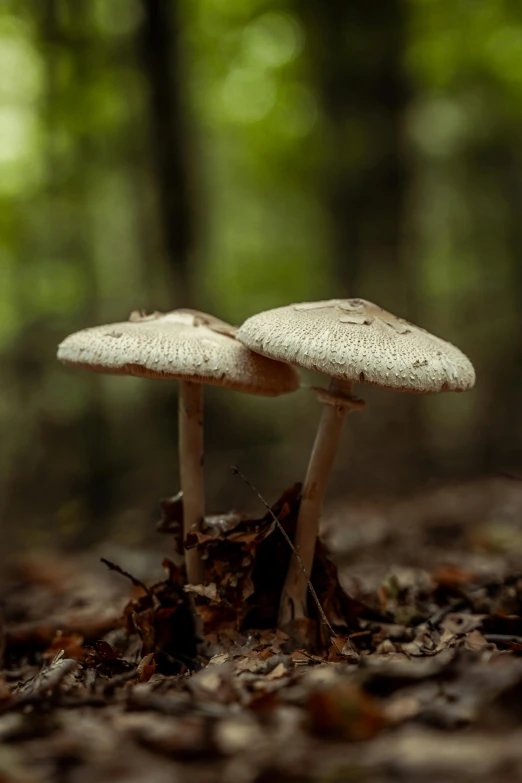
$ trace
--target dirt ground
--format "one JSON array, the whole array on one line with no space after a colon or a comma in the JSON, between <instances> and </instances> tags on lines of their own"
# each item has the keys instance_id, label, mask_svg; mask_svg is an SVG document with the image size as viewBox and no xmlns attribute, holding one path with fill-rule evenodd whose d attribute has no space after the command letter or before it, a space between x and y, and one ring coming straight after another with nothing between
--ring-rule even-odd
<instances>
[{"instance_id":1,"label":"dirt ground","mask_svg":"<svg viewBox=\"0 0 522 783\"><path fill-rule=\"evenodd\" d=\"M340 589L334 568L320 550L312 576L333 632L315 620L283 632L274 630L277 599L289 555L287 545L269 517L250 521L231 515L211 519L197 542L206 554L206 586L187 593L172 542L179 526L179 503L165 503L157 552L117 551L108 545L79 556L33 554L18 558L3 569L0 582L3 619L0 625L0 783L92 783L253 782L382 783L522 781L522 482L509 477L428 491L408 501L329 509L323 536L339 569ZM291 536L298 500L294 487L273 508ZM197 644L191 617L194 601L205 638Z\"/></svg>"}]
</instances>

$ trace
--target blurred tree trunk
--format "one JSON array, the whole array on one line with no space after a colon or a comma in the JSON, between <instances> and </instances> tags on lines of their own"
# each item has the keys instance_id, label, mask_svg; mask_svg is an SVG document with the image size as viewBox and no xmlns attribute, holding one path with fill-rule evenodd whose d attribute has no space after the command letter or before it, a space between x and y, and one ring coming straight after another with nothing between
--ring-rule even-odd
<instances>
[{"instance_id":1,"label":"blurred tree trunk","mask_svg":"<svg viewBox=\"0 0 522 783\"><path fill-rule=\"evenodd\" d=\"M504 430L502 441L505 450L507 443L511 444L507 454L502 455L504 462L508 459L510 466L515 465L519 470L522 463L522 453L519 445L522 434L522 411L520 403L520 390L522 386L522 343L520 337L522 333L522 223L520 217L520 206L522 202L522 171L519 144L518 139L508 148L505 184L505 195L509 210L508 221L508 246L511 250L513 290L515 303L516 321L512 332L514 345L512 357L505 357L504 367L507 377L502 384L502 378L496 375L498 393L504 388L509 404L502 406Z\"/></svg>"},{"instance_id":2,"label":"blurred tree trunk","mask_svg":"<svg viewBox=\"0 0 522 783\"><path fill-rule=\"evenodd\" d=\"M74 75L74 91L85 92L96 76L91 51L96 41L83 32L89 30L90 0L77 0L74 5L75 29L64 26L61 21L59 0L44 0L38 8L40 37L46 56L46 100L42 110L46 125L46 160L48 171L59 170L60 156L52 142L54 132L64 126L63 109L70 100L69 87L61 87L57 72L61 53L68 52ZM79 454L76 487L80 519L84 526L77 531L76 543L81 546L93 542L106 518L110 503L111 445L108 418L101 387L101 377L89 378L88 393L81 413L71 427ZM85 128L76 135L76 159L75 174L67 183L67 196L77 200L82 206L84 220L67 234L49 232L42 242L49 256L69 255L81 269L85 296L78 322L82 324L96 324L99 318L98 307L100 292L93 250L93 230L91 220L92 190L90 179L97 160L96 147L89 129ZM60 225L64 221L61 204L64 192L63 185L49 174L46 197L54 225ZM55 431L49 423L40 421L39 426L49 440L60 437L59 428ZM56 458L42 473L49 479L61 464ZM45 370L42 366L40 376L40 386L44 388ZM55 486L59 486L59 479L55 478ZM69 499L62 497L65 504Z\"/></svg>"},{"instance_id":3,"label":"blurred tree trunk","mask_svg":"<svg viewBox=\"0 0 522 783\"><path fill-rule=\"evenodd\" d=\"M390 0L377 6L364 0L295 0L306 30L312 59L313 74L327 123L325 151L328 176L325 194L332 218L334 262L343 295L361 295L359 287L364 279L368 291L379 300L378 288L388 294L381 298L392 306L406 304L405 288L401 283L403 272L401 265L402 237L405 198L408 185L408 172L401 148L402 124L408 96L402 63L405 32L405 9L403 0Z\"/></svg>"},{"instance_id":4,"label":"blurred tree trunk","mask_svg":"<svg viewBox=\"0 0 522 783\"><path fill-rule=\"evenodd\" d=\"M522 201L522 157L519 147L519 139L509 137L499 138L496 144L490 142L488 148L479 148L473 162L479 180L475 191L481 194L489 192L501 194L504 209L503 222L505 233L505 246L509 249L510 267L510 292L512 316L505 319L503 336L495 346L488 363L488 375L484 409L495 412L495 416L480 421L480 440L477 452L482 455L482 465L478 459L475 468L487 472L512 471L521 479L522 453L520 445L522 434L522 411L520 401L520 390L522 386L522 343L520 337L522 333L522 223L520 217L520 205ZM497 296L486 292L483 307L484 312L497 305ZM482 260L490 271L492 282L496 275L495 260L489 255ZM502 313L503 305L501 300L499 306ZM487 215L483 219L486 226Z\"/></svg>"},{"instance_id":5,"label":"blurred tree trunk","mask_svg":"<svg viewBox=\"0 0 522 783\"><path fill-rule=\"evenodd\" d=\"M161 225L166 253L172 276L174 297L178 304L190 306L189 265L193 244L193 217L190 205L187 159L187 141L183 120L181 93L179 38L177 27L177 1L169 2L162 0L141 0L144 13L144 19L139 35L139 47L149 88L151 146L153 151L160 204Z\"/></svg>"},{"instance_id":6,"label":"blurred tree trunk","mask_svg":"<svg viewBox=\"0 0 522 783\"><path fill-rule=\"evenodd\" d=\"M305 27L311 58L311 73L325 118L323 165L326 175L321 186L331 219L333 261L339 296L363 296L413 320L417 317L414 292L412 253L411 223L407 218L407 204L411 186L410 161L403 147L403 122L410 95L403 65L406 30L406 10L404 0L392 0L376 5L365 0L294 0L294 6ZM432 466L421 401L409 395L385 410L392 441L405 451L401 458L419 478L427 475Z\"/></svg>"}]
</instances>

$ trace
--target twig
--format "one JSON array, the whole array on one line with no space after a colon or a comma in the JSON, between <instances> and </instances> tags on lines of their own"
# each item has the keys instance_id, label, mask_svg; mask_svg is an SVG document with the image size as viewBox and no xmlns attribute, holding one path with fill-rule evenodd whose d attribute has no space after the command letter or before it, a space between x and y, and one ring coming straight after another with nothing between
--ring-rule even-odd
<instances>
[{"instance_id":1,"label":"twig","mask_svg":"<svg viewBox=\"0 0 522 783\"><path fill-rule=\"evenodd\" d=\"M100 561L106 565L109 569L114 571L118 573L131 581L136 587L140 587L145 591L148 596L152 598L152 594L148 587L141 581L133 576L128 572L123 569L118 565L112 562L107 559L102 557Z\"/></svg>"},{"instance_id":2,"label":"twig","mask_svg":"<svg viewBox=\"0 0 522 783\"><path fill-rule=\"evenodd\" d=\"M241 471L236 466L232 466L232 473L239 475L244 482L257 496L269 513L291 549L307 582L308 587L319 612L320 619L333 637L338 636L331 625L322 607L316 591L311 582L302 560L289 536L270 506L257 489Z\"/></svg>"},{"instance_id":3,"label":"twig","mask_svg":"<svg viewBox=\"0 0 522 783\"><path fill-rule=\"evenodd\" d=\"M6 649L6 631L4 618L2 608L0 604L0 668L3 668L4 657Z\"/></svg>"},{"instance_id":4,"label":"twig","mask_svg":"<svg viewBox=\"0 0 522 783\"><path fill-rule=\"evenodd\" d=\"M505 634L485 633L484 638L489 642L500 644L508 644L513 643L518 644L522 644L522 636L516 635Z\"/></svg>"},{"instance_id":5,"label":"twig","mask_svg":"<svg viewBox=\"0 0 522 783\"><path fill-rule=\"evenodd\" d=\"M59 629L64 632L71 633L76 633L87 639L94 639L99 638L121 625L121 614L103 617L89 615L83 618L66 615L60 615L52 616L45 621L32 621L6 627L6 645L8 649L15 648L41 648L49 645Z\"/></svg>"},{"instance_id":6,"label":"twig","mask_svg":"<svg viewBox=\"0 0 522 783\"><path fill-rule=\"evenodd\" d=\"M64 679L78 670L79 664L77 660L63 658L63 650L55 658L49 666L24 684L22 690L0 704L0 714L23 709L29 705L42 706L53 704L58 696L60 687Z\"/></svg>"},{"instance_id":7,"label":"twig","mask_svg":"<svg viewBox=\"0 0 522 783\"><path fill-rule=\"evenodd\" d=\"M441 608L431 616L428 618L427 623L432 629L436 628L448 614L453 612L458 611L466 606L466 601L461 599L455 602L448 604Z\"/></svg>"},{"instance_id":8,"label":"twig","mask_svg":"<svg viewBox=\"0 0 522 783\"><path fill-rule=\"evenodd\" d=\"M104 684L102 690L103 696L112 696L115 690L121 685L125 684L138 676L138 667L134 666L132 669L113 676Z\"/></svg>"},{"instance_id":9,"label":"twig","mask_svg":"<svg viewBox=\"0 0 522 783\"><path fill-rule=\"evenodd\" d=\"M125 706L127 710L138 711L152 711L165 715L182 716L190 712L214 718L226 718L231 716L233 709L231 705L209 702L191 703L190 699L186 699L171 693L166 693L142 691L132 687L128 692Z\"/></svg>"}]
</instances>

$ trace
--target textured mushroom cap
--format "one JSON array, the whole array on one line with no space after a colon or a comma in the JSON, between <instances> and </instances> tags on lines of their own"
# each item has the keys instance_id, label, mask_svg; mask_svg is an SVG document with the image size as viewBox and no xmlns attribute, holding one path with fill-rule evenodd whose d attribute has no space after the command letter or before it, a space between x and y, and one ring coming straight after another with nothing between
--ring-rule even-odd
<instances>
[{"instance_id":1,"label":"textured mushroom cap","mask_svg":"<svg viewBox=\"0 0 522 783\"><path fill-rule=\"evenodd\" d=\"M222 386L258 395L274 396L293 391L299 387L298 373L287 364L269 359L252 352L235 338L235 328L212 316L192 310L177 310L166 314L158 313L148 316L133 312L128 322L88 328L68 336L58 347L58 359L64 363L110 374L120 374L163 379L176 379Z\"/></svg>"},{"instance_id":2,"label":"textured mushroom cap","mask_svg":"<svg viewBox=\"0 0 522 783\"><path fill-rule=\"evenodd\" d=\"M338 379L363 382L399 391L416 392L464 391L471 388L475 381L475 370L468 358L456 347L367 301L360 299L334 300L295 304L263 312L248 319L238 330L237 338L250 348L265 356L317 371Z\"/></svg>"}]
</instances>

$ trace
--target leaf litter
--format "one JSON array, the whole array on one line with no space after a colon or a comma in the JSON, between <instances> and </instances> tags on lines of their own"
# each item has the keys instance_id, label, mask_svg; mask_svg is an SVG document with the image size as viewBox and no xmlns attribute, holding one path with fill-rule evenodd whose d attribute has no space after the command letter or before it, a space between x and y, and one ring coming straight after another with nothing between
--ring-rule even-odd
<instances>
[{"instance_id":1,"label":"leaf litter","mask_svg":"<svg viewBox=\"0 0 522 783\"><path fill-rule=\"evenodd\" d=\"M310 620L282 630L275 629L278 601L291 552L269 513L255 520L235 513L206 518L205 528L184 543L201 548L205 564L205 585L187 587L175 556L163 559L164 579L152 583L109 559L32 556L12 564L1 579L3 613L0 623L0 779L1 783L111 781L239 781L310 781L387 783L393 781L522 781L522 573L510 551L499 566L498 547L470 534L471 521L466 514L445 521L458 544L442 557L432 520L424 525L424 510L419 504L415 535L418 560L406 546L400 559L404 531L391 514L379 527L384 538L369 535L362 548L341 549L339 574L320 543L311 577L333 633L322 623L313 599L309 601ZM294 535L300 488L297 484L282 495L272 509L290 538ZM164 501L159 530L174 536L180 552L181 500ZM399 566L386 562L395 547ZM366 572L349 558L366 560Z\"/></svg>"}]
</instances>

